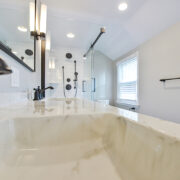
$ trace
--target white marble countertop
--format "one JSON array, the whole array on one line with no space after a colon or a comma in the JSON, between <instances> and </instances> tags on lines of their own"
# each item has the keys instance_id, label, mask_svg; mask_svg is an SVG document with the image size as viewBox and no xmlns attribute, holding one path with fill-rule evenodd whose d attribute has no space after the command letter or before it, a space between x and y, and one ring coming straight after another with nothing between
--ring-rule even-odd
<instances>
[{"instance_id":1,"label":"white marble countertop","mask_svg":"<svg viewBox=\"0 0 180 180\"><path fill-rule=\"evenodd\" d=\"M180 177L180 174L176 167L180 166L179 156L180 142L180 125L141 114L86 100L80 99L59 99L48 99L36 102L32 101L24 102L0 108L0 179L5 180L47 180L51 179L56 180L62 179L71 180L130 180L137 180L142 179L151 180L170 179L175 180Z\"/></svg>"},{"instance_id":2,"label":"white marble countertop","mask_svg":"<svg viewBox=\"0 0 180 180\"><path fill-rule=\"evenodd\" d=\"M12 120L16 118L28 118L45 117L64 116L76 114L91 114L108 113L112 113L117 115L118 116L126 118L128 120L138 124L157 131L161 133L172 137L176 139L180 140L180 124L178 124L171 122L152 117L138 113L132 112L111 106L98 103L82 99L67 99L51 98L53 99L48 99L40 101L29 101L16 104L8 106L9 107L0 108L0 122L3 121L8 120Z\"/></svg>"}]
</instances>

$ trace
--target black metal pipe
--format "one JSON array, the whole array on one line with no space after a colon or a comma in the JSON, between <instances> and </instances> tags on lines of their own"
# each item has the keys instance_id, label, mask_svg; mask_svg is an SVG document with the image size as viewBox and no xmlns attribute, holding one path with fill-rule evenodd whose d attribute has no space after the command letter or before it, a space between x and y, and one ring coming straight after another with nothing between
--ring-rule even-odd
<instances>
[{"instance_id":1,"label":"black metal pipe","mask_svg":"<svg viewBox=\"0 0 180 180\"><path fill-rule=\"evenodd\" d=\"M76 62L77 63L75 59L74 64L74 71L75 69L74 75L74 79L75 77L74 82L75 96L74 97L78 96L77 95L78 83L78 72L76 72L77 70L76 64L77 66Z\"/></svg>"},{"instance_id":2,"label":"black metal pipe","mask_svg":"<svg viewBox=\"0 0 180 180\"><path fill-rule=\"evenodd\" d=\"M76 59L74 62L75 70L76 73Z\"/></svg>"},{"instance_id":3,"label":"black metal pipe","mask_svg":"<svg viewBox=\"0 0 180 180\"><path fill-rule=\"evenodd\" d=\"M46 59L45 55L46 47L46 42L47 41L43 40L41 42L41 89L44 89L45 87L45 69L46 61L45 63ZM45 90L43 93L43 97L45 97Z\"/></svg>"},{"instance_id":4,"label":"black metal pipe","mask_svg":"<svg viewBox=\"0 0 180 180\"><path fill-rule=\"evenodd\" d=\"M83 57L87 57L88 53L89 55L90 50L94 48L95 45L100 38L105 32L105 28L101 28L100 31L99 35L97 37L94 42L93 42L88 50L84 55Z\"/></svg>"},{"instance_id":5,"label":"black metal pipe","mask_svg":"<svg viewBox=\"0 0 180 180\"><path fill-rule=\"evenodd\" d=\"M74 78L75 76L74 82L78 81L78 72L75 71L77 70L76 63L76 59L74 62L75 73L74 71Z\"/></svg>"},{"instance_id":6,"label":"black metal pipe","mask_svg":"<svg viewBox=\"0 0 180 180\"><path fill-rule=\"evenodd\" d=\"M37 26L36 20L37 22L37 16L36 18L37 14L37 0L35 0L35 15L34 19L35 17L34 21L35 21L34 27L34 31L38 30L37 29L36 24Z\"/></svg>"},{"instance_id":7,"label":"black metal pipe","mask_svg":"<svg viewBox=\"0 0 180 180\"><path fill-rule=\"evenodd\" d=\"M62 66L63 79L63 90L64 96L66 99L65 86L65 79L64 70L64 66Z\"/></svg>"}]
</instances>

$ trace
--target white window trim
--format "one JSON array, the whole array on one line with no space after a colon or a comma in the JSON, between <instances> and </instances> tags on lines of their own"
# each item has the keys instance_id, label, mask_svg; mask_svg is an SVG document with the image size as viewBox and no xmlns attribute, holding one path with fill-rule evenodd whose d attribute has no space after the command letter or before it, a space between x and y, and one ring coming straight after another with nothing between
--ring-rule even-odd
<instances>
[{"instance_id":1,"label":"white window trim","mask_svg":"<svg viewBox=\"0 0 180 180\"><path fill-rule=\"evenodd\" d=\"M117 100L118 94L118 73L117 74L116 77L117 75L117 83L116 81L117 85L116 90L117 90L116 99L116 103L120 105L124 105L130 107L134 106L137 107L141 106L139 104L139 53L138 51L134 53L129 56L126 57L120 60L116 63L116 67L117 71L118 72L118 66L126 61L130 59L134 59L132 58L137 57L137 101L132 101L132 102L129 100L122 100L122 101L118 99Z\"/></svg>"}]
</instances>

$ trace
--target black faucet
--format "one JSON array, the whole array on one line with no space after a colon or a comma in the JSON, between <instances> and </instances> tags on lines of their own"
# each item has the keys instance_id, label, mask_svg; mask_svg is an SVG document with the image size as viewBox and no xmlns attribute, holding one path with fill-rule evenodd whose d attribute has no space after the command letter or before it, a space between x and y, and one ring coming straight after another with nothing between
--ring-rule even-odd
<instances>
[{"instance_id":1,"label":"black faucet","mask_svg":"<svg viewBox=\"0 0 180 180\"><path fill-rule=\"evenodd\" d=\"M34 101L43 99L44 98L43 94L45 91L45 90L49 89L53 90L54 88L51 86L48 87L43 89L42 88L41 90L39 85L37 89L34 88L35 92L34 93Z\"/></svg>"},{"instance_id":2,"label":"black faucet","mask_svg":"<svg viewBox=\"0 0 180 180\"><path fill-rule=\"evenodd\" d=\"M41 91L40 86L38 86L37 90L36 88L32 89L35 91L34 94L34 100L33 98L34 102L36 100L40 100L40 89Z\"/></svg>"}]
</instances>

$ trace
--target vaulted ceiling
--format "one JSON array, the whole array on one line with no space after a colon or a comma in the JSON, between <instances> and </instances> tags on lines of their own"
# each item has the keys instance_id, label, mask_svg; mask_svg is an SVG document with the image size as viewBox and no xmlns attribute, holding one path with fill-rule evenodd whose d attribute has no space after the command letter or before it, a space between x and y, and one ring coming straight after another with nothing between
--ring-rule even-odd
<instances>
[{"instance_id":1,"label":"vaulted ceiling","mask_svg":"<svg viewBox=\"0 0 180 180\"><path fill-rule=\"evenodd\" d=\"M106 34L104 34L97 44L95 48L114 60L125 53L133 49L142 43L146 41L177 22L180 22L180 0L110 0L42 0L48 7L48 22L47 24L48 30L51 34L52 44L53 49L57 47L80 48L86 50L99 33L100 26L106 27ZM0 0L15 6L22 8L22 4L29 2L28 0ZM119 12L118 7L119 3L124 1L128 3L128 9L124 12ZM66 34L70 32L75 34L75 39L67 39Z\"/></svg>"}]
</instances>

